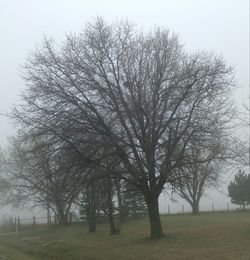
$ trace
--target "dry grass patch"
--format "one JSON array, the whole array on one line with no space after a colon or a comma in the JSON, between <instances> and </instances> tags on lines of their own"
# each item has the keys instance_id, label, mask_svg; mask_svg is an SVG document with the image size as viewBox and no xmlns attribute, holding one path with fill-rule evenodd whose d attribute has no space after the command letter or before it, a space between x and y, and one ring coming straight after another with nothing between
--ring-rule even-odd
<instances>
[{"instance_id":1,"label":"dry grass patch","mask_svg":"<svg viewBox=\"0 0 250 260\"><path fill-rule=\"evenodd\" d=\"M162 223L167 235L163 238L155 241L148 239L148 219L129 222L123 225L121 234L110 236L107 224L99 225L96 233L89 234L83 225L77 225L62 227L41 228L22 232L17 239L13 234L0 236L0 243L6 245L5 254L8 254L8 250L13 249L20 254L25 254L29 256L27 259L67 259L73 260L90 259L106 260L119 259L145 259L194 260L209 259L214 260L218 259L225 260L249 260L249 213L215 213L213 214L202 214L199 216L181 215L169 216L162 216ZM22 259L17 257L12 259Z\"/></svg>"}]
</instances>

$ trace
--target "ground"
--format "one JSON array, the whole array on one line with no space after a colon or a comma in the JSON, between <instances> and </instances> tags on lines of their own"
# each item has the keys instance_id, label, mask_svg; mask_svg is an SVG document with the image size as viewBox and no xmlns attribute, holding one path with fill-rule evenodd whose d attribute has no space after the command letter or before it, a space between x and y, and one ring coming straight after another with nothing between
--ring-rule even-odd
<instances>
[{"instance_id":1,"label":"ground","mask_svg":"<svg viewBox=\"0 0 250 260\"><path fill-rule=\"evenodd\" d=\"M155 241L148 239L148 219L133 221L127 223L122 226L121 234L111 236L108 233L108 226L104 224L98 226L96 233L89 234L86 227L80 224L63 227L53 226L49 227L43 226L38 226L22 232L16 237L14 233L10 234L0 234L0 259L27 260L31 259L76 260L95 260L129 259L131 260L144 259L195 260L217 259L222 260L249 260L249 227L249 213L236 212L234 213L218 213L202 214L198 216L184 215L162 216L162 221L166 237Z\"/></svg>"}]
</instances>

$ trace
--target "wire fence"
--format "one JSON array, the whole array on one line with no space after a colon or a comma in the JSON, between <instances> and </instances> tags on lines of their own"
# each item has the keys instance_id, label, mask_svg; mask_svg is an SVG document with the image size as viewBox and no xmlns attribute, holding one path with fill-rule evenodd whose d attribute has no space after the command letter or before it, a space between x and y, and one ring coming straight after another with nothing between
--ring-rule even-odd
<instances>
[{"instance_id":1,"label":"wire fence","mask_svg":"<svg viewBox=\"0 0 250 260\"><path fill-rule=\"evenodd\" d=\"M0 232L15 232L27 229L38 227L44 225L56 225L60 222L58 222L58 218L54 215L50 215L46 217L40 217L34 216L27 218L22 218L18 216L16 217L7 217L5 216L1 219L0 224ZM80 215L78 217L75 213L70 213L69 216L68 224L84 222Z\"/></svg>"},{"instance_id":2,"label":"wire fence","mask_svg":"<svg viewBox=\"0 0 250 260\"><path fill-rule=\"evenodd\" d=\"M49 225L58 225L59 223L57 217L54 215L49 215L46 217L40 217L34 216L27 218L22 218L18 216L16 217L9 217L3 216L0 221L0 232L4 233L7 232L16 232L16 234L21 231L28 229L36 228L40 226ZM243 211L242 207L236 208L230 206L229 202L224 209L216 209L212 202L210 210L201 210L200 213L209 213L232 212ZM163 213L165 215L169 215L192 214L190 207L186 207L183 203L179 209L180 210L173 209L169 204L167 208L167 212ZM69 214L68 224L81 223L86 223L86 218L73 212ZM97 216L97 223L104 223L108 221L106 216ZM118 214L114 217L118 218Z\"/></svg>"},{"instance_id":3,"label":"wire fence","mask_svg":"<svg viewBox=\"0 0 250 260\"><path fill-rule=\"evenodd\" d=\"M169 214L173 215L178 214L187 214L192 213L192 209L189 205L185 204L178 204L178 207L174 207L170 205L167 206L167 210L165 210L164 214ZM218 209L214 203L211 203L210 207L208 206L206 210L202 209L203 210L199 210L199 212L224 212L235 211L238 209L235 207L231 207L233 206L229 203L225 204L225 206L224 208L218 207ZM239 211L241 209L241 205L240 207Z\"/></svg>"}]
</instances>

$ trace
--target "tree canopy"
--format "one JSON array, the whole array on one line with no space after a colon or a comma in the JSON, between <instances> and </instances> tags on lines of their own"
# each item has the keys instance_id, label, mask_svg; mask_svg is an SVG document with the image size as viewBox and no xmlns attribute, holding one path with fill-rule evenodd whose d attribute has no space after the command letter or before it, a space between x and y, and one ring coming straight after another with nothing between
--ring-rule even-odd
<instances>
[{"instance_id":1,"label":"tree canopy","mask_svg":"<svg viewBox=\"0 0 250 260\"><path fill-rule=\"evenodd\" d=\"M12 115L28 136L46 136L46 140L59 148L67 142L81 156L82 160L94 162L105 166L104 157L115 155L122 164L122 171L113 173L117 175L142 193L148 208L152 238L160 238L163 234L159 214L158 198L167 182L171 182L176 168L181 166L187 148L192 140L207 140L224 131L231 116L232 103L229 97L231 89L234 86L232 68L227 66L221 57L206 52L186 53L176 34L171 34L168 30L158 28L148 33L138 33L132 25L127 22L108 24L100 18L87 25L84 31L75 35L67 35L65 42L58 46L51 39L45 39L41 47L30 55L24 68L24 76L27 85L21 105L16 107Z\"/></svg>"}]
</instances>

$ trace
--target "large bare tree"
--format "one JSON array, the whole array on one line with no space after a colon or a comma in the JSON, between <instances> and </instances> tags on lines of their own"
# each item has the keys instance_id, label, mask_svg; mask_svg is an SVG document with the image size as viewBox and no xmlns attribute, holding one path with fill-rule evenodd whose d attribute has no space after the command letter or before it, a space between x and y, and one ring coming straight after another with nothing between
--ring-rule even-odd
<instances>
[{"instance_id":1,"label":"large bare tree","mask_svg":"<svg viewBox=\"0 0 250 260\"><path fill-rule=\"evenodd\" d=\"M201 52L190 54L185 52L176 35L171 33L167 30L158 28L149 33L137 33L133 26L126 22L107 24L101 19L97 19L95 22L88 24L83 32L77 35L68 35L61 47L57 47L52 40L45 39L43 45L30 56L24 69L24 76L27 83L27 88L23 95L23 104L13 112L14 116L27 132L43 133L59 140L65 140L81 153L81 145L91 144L97 149L102 146L115 151L126 170L121 174L124 179L143 193L148 208L151 238L160 238L163 234L159 212L158 199L166 182L170 181L175 168L180 166L187 144L193 139L210 138L211 134L222 131L230 117L231 104L229 96L233 82L232 69L226 66L222 58L209 53ZM89 153L88 158L94 158Z\"/></svg>"}]
</instances>

